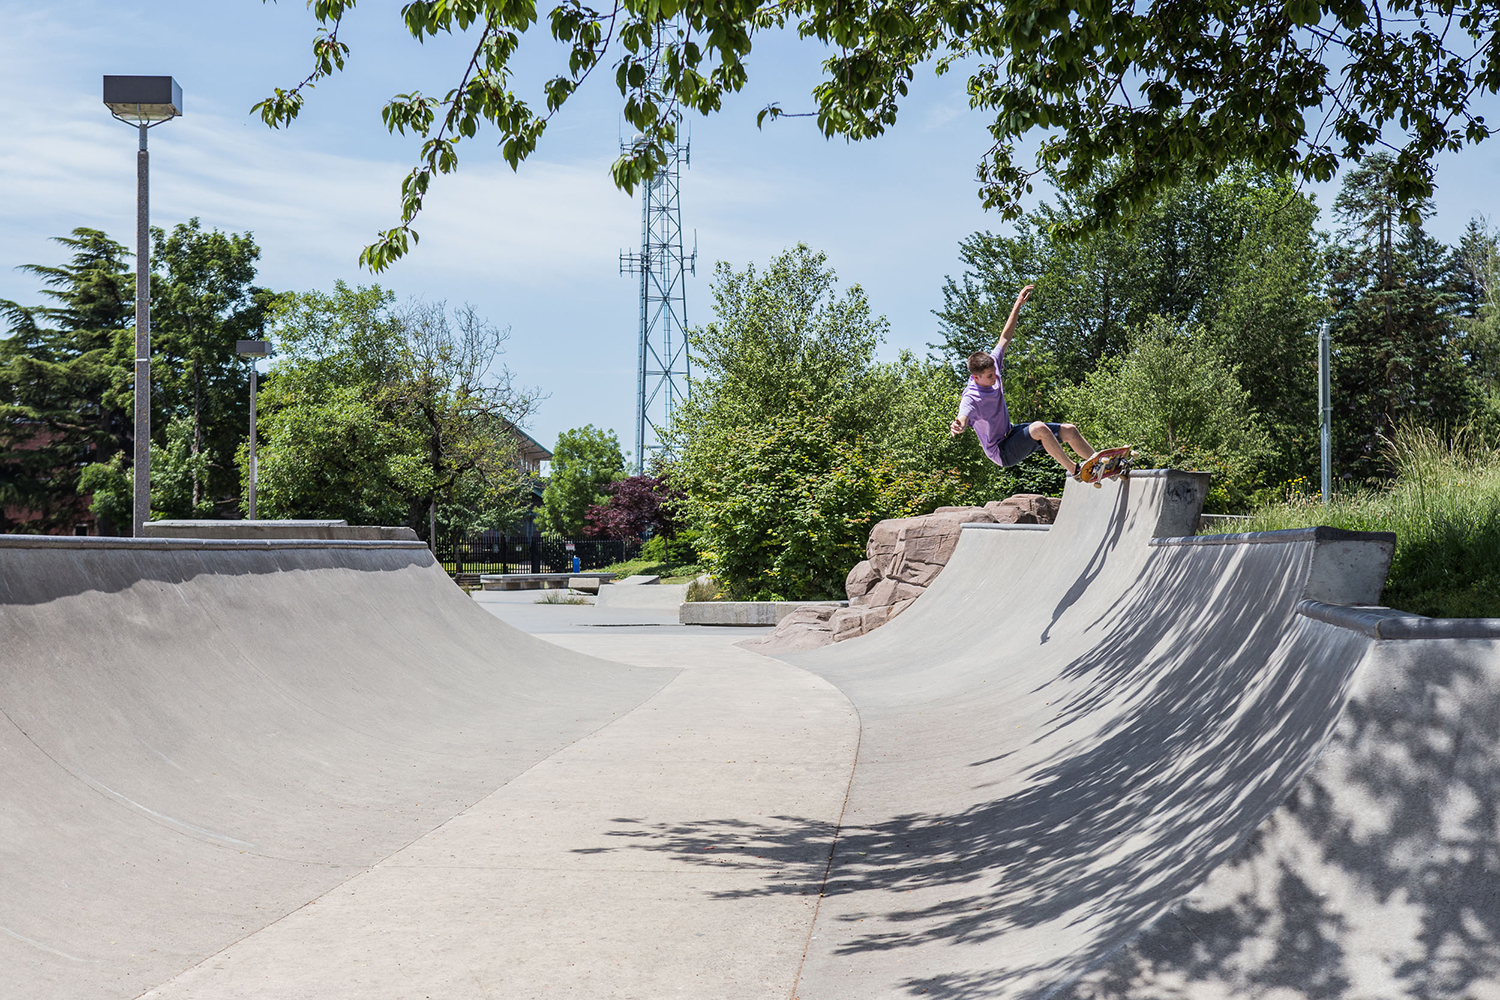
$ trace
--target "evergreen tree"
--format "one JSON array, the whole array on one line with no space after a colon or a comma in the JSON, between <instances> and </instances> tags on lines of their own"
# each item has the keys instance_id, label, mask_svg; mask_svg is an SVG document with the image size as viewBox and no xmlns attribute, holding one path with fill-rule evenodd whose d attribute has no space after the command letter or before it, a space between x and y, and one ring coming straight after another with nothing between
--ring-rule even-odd
<instances>
[{"instance_id":1,"label":"evergreen tree","mask_svg":"<svg viewBox=\"0 0 1500 1000\"><path fill-rule=\"evenodd\" d=\"M87 462L103 462L132 449L133 335L133 277L125 265L126 249L97 230L81 227L56 241L73 252L69 264L22 266L42 279L53 305L28 308L2 300L0 306L9 322L9 336L0 340L0 523L4 531L66 531L87 511L79 492L79 472ZM100 529L108 532L119 527L105 521Z\"/></svg>"},{"instance_id":2,"label":"evergreen tree","mask_svg":"<svg viewBox=\"0 0 1500 1000\"><path fill-rule=\"evenodd\" d=\"M1408 205L1398 197L1392 157L1377 153L1348 174L1333 209L1345 226L1330 253L1333 357L1332 381L1336 475L1359 482L1386 474L1381 446L1404 420L1420 426L1455 426L1468 422L1476 413L1481 396L1467 364L1465 334L1458 321L1473 310L1473 297L1456 254L1426 232L1420 221L1401 221L1413 213L1420 219L1432 215L1431 202Z\"/></svg>"}]
</instances>

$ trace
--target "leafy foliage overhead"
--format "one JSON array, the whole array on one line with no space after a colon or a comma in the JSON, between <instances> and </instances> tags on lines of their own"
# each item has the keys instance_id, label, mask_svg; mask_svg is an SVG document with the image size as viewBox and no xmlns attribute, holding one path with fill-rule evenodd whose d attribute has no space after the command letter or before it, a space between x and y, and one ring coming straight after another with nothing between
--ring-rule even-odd
<instances>
[{"instance_id":1,"label":"leafy foliage overhead","mask_svg":"<svg viewBox=\"0 0 1500 1000\"><path fill-rule=\"evenodd\" d=\"M1208 180L1239 160L1294 178L1328 180L1341 163L1396 139L1396 191L1408 205L1432 194L1434 154L1483 140L1495 131L1470 108L1475 95L1500 90L1500 4L1493 0L1292 0L1286 3L1102 0L862 2L839 0L620 0L599 10L579 0L562 0L546 12L548 34L562 46L566 61L528 97L517 79L516 53L540 14L534 0L414 0L400 8L406 29L417 42L442 34L468 34L475 43L452 88L441 98L416 91L395 95L382 112L389 130L422 138L420 161L402 182L401 221L364 250L360 261L378 272L405 253L417 237L412 226L435 175L456 171L460 143L493 125L505 160L515 168L533 152L551 120L600 64L612 67L625 118L641 136L611 167L615 184L629 192L663 164L685 109L710 115L745 84L755 34L789 30L828 53L812 95L821 132L854 140L878 137L894 124L918 66L967 70L972 107L989 114L992 144L977 167L981 199L1012 220L1038 172L1049 171L1064 191L1090 192L1086 213L1063 227L1085 232L1140 213L1160 192L1187 179ZM357 0L308 0L318 24L311 74L291 89L278 89L254 107L273 128L291 124L304 104L306 89L343 68L351 50L338 34ZM1035 164L1017 162L1017 142L1040 137ZM774 104L760 112L760 123L784 113Z\"/></svg>"}]
</instances>

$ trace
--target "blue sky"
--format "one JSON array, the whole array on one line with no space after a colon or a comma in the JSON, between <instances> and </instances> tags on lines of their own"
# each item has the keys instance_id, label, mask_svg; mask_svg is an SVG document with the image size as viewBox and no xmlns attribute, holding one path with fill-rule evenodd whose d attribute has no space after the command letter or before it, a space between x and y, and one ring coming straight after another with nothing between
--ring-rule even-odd
<instances>
[{"instance_id":1,"label":"blue sky","mask_svg":"<svg viewBox=\"0 0 1500 1000\"><path fill-rule=\"evenodd\" d=\"M152 131L152 219L165 228L197 215L207 227L253 232L262 250L259 283L278 289L327 289L336 279L385 285L401 295L472 303L489 320L512 331L506 361L520 382L548 392L529 429L549 446L561 429L589 423L615 429L629 449L634 405L637 284L618 274L618 252L639 240L639 201L613 188L607 174L623 128L611 75L594 78L550 127L535 158L513 173L484 135L464 145L460 174L439 179L416 226L423 239L413 254L376 278L357 266L359 249L398 219L398 183L413 163L418 142L386 133L379 109L394 94L417 89L440 95L455 84L468 50L461 40L438 38L418 47L401 29L396 3L361 5L340 32L353 51L346 72L319 85L293 128L272 132L248 111L275 86L290 86L307 74L313 19L301 0L124 3L65 0L46 5L0 0L5 31L0 43L0 201L0 298L38 302L38 283L15 266L62 259L50 238L80 226L100 227L125 244L134 242L134 135L99 103L103 74L171 74L183 85L187 115ZM958 273L957 242L977 229L1005 229L975 198L974 165L988 144L984 117L968 110L964 74L919 76L896 128L879 141L853 144L824 140L806 118L754 128L755 113L772 100L790 111L807 110L821 54L788 38L760 38L750 60L751 88L727 101L723 114L692 122L692 162L682 186L683 226L697 235L701 264L688 285L689 323L707 320L712 262L761 263L799 241L825 252L844 283L860 283L892 327L883 355L933 342L943 276ZM1451 242L1474 214L1494 215L1500 140L1443 159L1433 232ZM536 31L521 80L535 89L560 52ZM1500 121L1500 102L1489 100L1489 118ZM1314 191L1326 207L1333 188Z\"/></svg>"}]
</instances>

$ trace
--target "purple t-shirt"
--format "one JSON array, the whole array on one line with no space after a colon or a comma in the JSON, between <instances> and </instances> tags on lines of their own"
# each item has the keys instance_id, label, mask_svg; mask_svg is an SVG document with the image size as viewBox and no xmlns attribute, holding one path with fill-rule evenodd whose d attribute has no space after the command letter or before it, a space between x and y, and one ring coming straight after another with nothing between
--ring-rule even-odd
<instances>
[{"instance_id":1,"label":"purple t-shirt","mask_svg":"<svg viewBox=\"0 0 1500 1000\"><path fill-rule=\"evenodd\" d=\"M999 446L1011 428L1003 388L1003 347L998 347L992 353L996 366L996 385L991 388L981 387L971 377L962 393L959 411L960 419L967 417L977 436L985 454L996 464L1002 464Z\"/></svg>"}]
</instances>

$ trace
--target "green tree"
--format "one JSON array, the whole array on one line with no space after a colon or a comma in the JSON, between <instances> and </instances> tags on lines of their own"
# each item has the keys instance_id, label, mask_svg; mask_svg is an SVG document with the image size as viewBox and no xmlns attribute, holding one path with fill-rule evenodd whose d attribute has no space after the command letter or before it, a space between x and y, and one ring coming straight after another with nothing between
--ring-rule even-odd
<instances>
[{"instance_id":1,"label":"green tree","mask_svg":"<svg viewBox=\"0 0 1500 1000\"><path fill-rule=\"evenodd\" d=\"M1431 203L1405 204L1393 157L1377 153L1347 175L1333 208L1344 227L1329 255L1334 314L1332 320L1335 471L1358 482L1391 473L1381 446L1405 420L1418 426L1461 425L1473 417L1480 406L1479 388L1465 356L1462 319L1466 285L1461 265L1454 253L1409 219L1414 211L1421 218L1432 214Z\"/></svg>"},{"instance_id":2,"label":"green tree","mask_svg":"<svg viewBox=\"0 0 1500 1000\"><path fill-rule=\"evenodd\" d=\"M710 429L754 425L805 406L819 407L842 433L853 434L866 430L870 417L868 394L861 383L872 370L876 350L889 327L884 317L871 317L867 296L857 284L839 294L836 274L827 264L826 255L800 244L776 256L762 273L751 264L739 272L723 261L716 265L712 290L714 321L689 333L696 371L689 396L677 413L681 431L699 436Z\"/></svg>"},{"instance_id":3,"label":"green tree","mask_svg":"<svg viewBox=\"0 0 1500 1000\"><path fill-rule=\"evenodd\" d=\"M184 414L172 417L165 429L166 445L151 444L151 513L153 518L205 518L213 515L213 503L204 497L202 487L208 477L209 453L194 446L198 437L192 419Z\"/></svg>"},{"instance_id":4,"label":"green tree","mask_svg":"<svg viewBox=\"0 0 1500 1000\"><path fill-rule=\"evenodd\" d=\"M1276 449L1266 457L1273 478L1288 479L1307 473L1316 459L1316 324L1324 309L1319 299L1322 272L1314 205L1284 182L1240 169L1214 184L1188 184L1167 192L1132 228L1104 231L1081 240L1061 241L1051 235L1059 223L1081 209L1067 200L1037 209L1017 224L1015 236L976 233L960 245L966 273L943 286L944 307L937 312L944 340L933 347L953 364L957 379L967 378L962 360L971 352L994 346L1018 289L1029 282L1037 286L1006 359L1005 386L1011 411L1019 419L1070 420L1061 398L1103 360L1122 356L1130 348L1130 333L1160 315L1180 325L1201 325L1218 352L1237 367L1254 409L1267 415Z\"/></svg>"},{"instance_id":5,"label":"green tree","mask_svg":"<svg viewBox=\"0 0 1500 1000\"><path fill-rule=\"evenodd\" d=\"M773 418L765 425L744 429L735 458L713 475L677 476L686 486L685 514L700 529L697 544L701 559L734 599L769 600L833 599L841 597L848 570L862 558L869 531L878 520L928 512L949 500L957 487L955 472L905 473L890 460L874 457L868 449L840 434L830 416L797 409Z\"/></svg>"},{"instance_id":6,"label":"green tree","mask_svg":"<svg viewBox=\"0 0 1500 1000\"><path fill-rule=\"evenodd\" d=\"M977 443L950 440L947 428L957 404L958 388L946 366L903 357L893 364L878 364L874 355L886 328L885 318L871 316L864 293L856 284L841 293L825 256L800 245L776 256L764 270L718 265L713 287L715 321L689 333L697 364L690 397L677 413L670 436L676 458L672 480L687 496L681 507L715 576L735 595L829 596L836 593L875 518L929 511L972 490L959 468L988 475L973 459Z\"/></svg>"},{"instance_id":7,"label":"green tree","mask_svg":"<svg viewBox=\"0 0 1500 1000\"><path fill-rule=\"evenodd\" d=\"M231 511L237 504L238 476L234 464L235 451L248 436L249 361L234 351L237 339L261 339L274 293L253 285L259 251L251 235L204 231L197 217L166 232L153 229L152 326L153 438L168 447L167 431L178 417L186 419L191 430L187 440L190 489L186 509L174 502L171 507L209 514L217 498Z\"/></svg>"},{"instance_id":8,"label":"green tree","mask_svg":"<svg viewBox=\"0 0 1500 1000\"><path fill-rule=\"evenodd\" d=\"M397 310L392 294L377 287L351 288L340 281L331 294L312 292L289 296L273 313L272 332L279 354L266 381L259 424L263 445L259 455L258 500L267 517L340 517L362 523L405 523L425 537L431 508L451 531L501 526L513 518L529 485L517 466L515 429L534 405L535 394L515 386L512 373L499 362L508 333L488 324L469 306L450 312L444 305L415 302ZM238 456L242 483L248 474L246 448Z\"/></svg>"},{"instance_id":9,"label":"green tree","mask_svg":"<svg viewBox=\"0 0 1500 1000\"><path fill-rule=\"evenodd\" d=\"M543 492L543 508L537 522L544 531L566 538L582 538L589 508L607 503L609 498L606 486L626 478L625 461L616 434L590 425L561 432L554 447L549 476Z\"/></svg>"},{"instance_id":10,"label":"green tree","mask_svg":"<svg viewBox=\"0 0 1500 1000\"><path fill-rule=\"evenodd\" d=\"M97 229L79 228L55 241L73 252L69 263L61 265L23 265L23 269L41 278L54 305L28 307L0 300L0 309L9 321L9 335L0 340L0 527L4 530L70 530L87 509L87 500L80 493L79 475L83 467L132 450L132 360L133 281L125 263L129 252ZM21 521L5 515L6 507L30 512L32 519ZM99 525L105 532L127 524L105 515Z\"/></svg>"},{"instance_id":11,"label":"green tree","mask_svg":"<svg viewBox=\"0 0 1500 1000\"><path fill-rule=\"evenodd\" d=\"M411 89L388 101L382 113L389 130L422 137L420 161L402 182L400 222L363 251L362 261L378 271L406 252L416 236L411 226L436 175L456 171L460 142L493 125L505 160L515 169L534 152L554 114L602 63L612 63L625 119L642 135L611 167L615 184L629 191L659 169L687 111L710 114L748 83L748 59L756 31L789 29L823 55L823 77L812 90L817 126L827 137L874 138L892 126L918 67L930 63L938 73L968 66L970 105L988 115L989 149L979 165L980 196L1007 219L1017 219L1036 174L1047 169L1066 192L1087 196L1081 215L1061 221L1069 232L1090 231L1146 211L1160 194L1186 180L1209 181L1240 161L1299 180L1329 180L1343 160L1358 160L1399 128L1405 134L1393 177L1405 205L1431 196L1435 154L1481 141L1493 131L1470 105L1475 95L1500 89L1500 4L1422 0L1380 3L1175 3L978 4L956 0L901 6L809 0L655 4L637 1L600 9L564 0L546 12L550 39L562 45L554 75L521 88L514 59L539 13L534 5L492 0L416 0L400 8L405 28L417 42L442 34L467 35L473 46L452 89L439 98ZM339 34L355 0L319 0L310 76L255 106L268 126L288 126L303 106L305 89L343 68L349 49ZM1016 162L1017 145L1038 133L1035 169ZM761 111L760 121L782 114L774 104Z\"/></svg>"},{"instance_id":12,"label":"green tree","mask_svg":"<svg viewBox=\"0 0 1500 1000\"><path fill-rule=\"evenodd\" d=\"M1458 322L1464 332L1464 354L1470 372L1484 398L1484 411L1480 418L1480 430L1490 440L1500 440L1500 236L1479 220L1472 220L1457 251L1464 292L1468 307Z\"/></svg>"},{"instance_id":13,"label":"green tree","mask_svg":"<svg viewBox=\"0 0 1500 1000\"><path fill-rule=\"evenodd\" d=\"M1084 434L1104 440L1129 442L1137 448L1139 464L1210 471L1214 476L1205 510L1217 513L1245 512L1259 498L1266 484L1260 479L1261 463L1270 446L1232 366L1225 362L1201 327L1184 329L1161 317L1154 317L1133 334L1131 348L1123 357L1108 359L1078 385L1067 392L1065 400Z\"/></svg>"}]
</instances>

